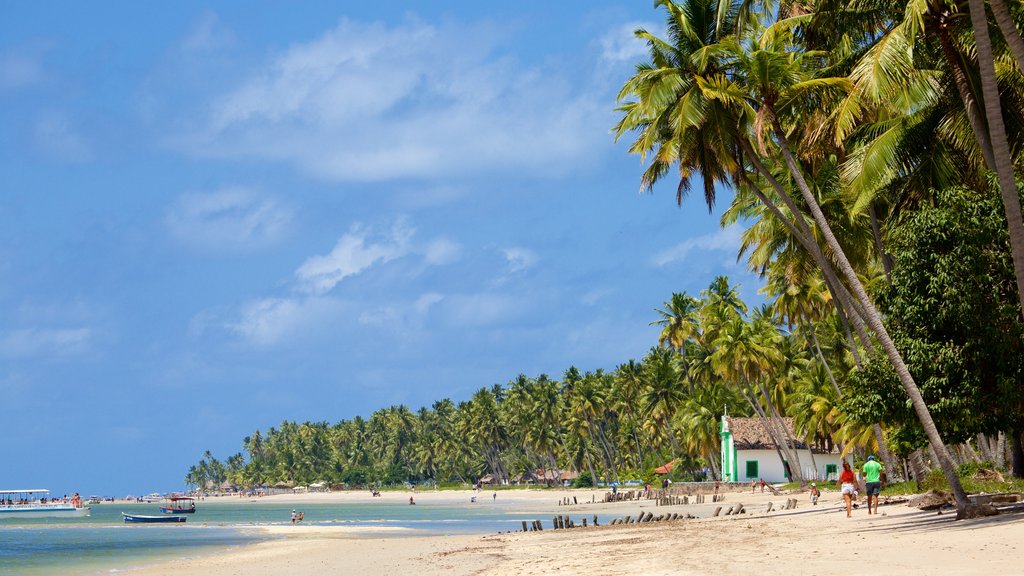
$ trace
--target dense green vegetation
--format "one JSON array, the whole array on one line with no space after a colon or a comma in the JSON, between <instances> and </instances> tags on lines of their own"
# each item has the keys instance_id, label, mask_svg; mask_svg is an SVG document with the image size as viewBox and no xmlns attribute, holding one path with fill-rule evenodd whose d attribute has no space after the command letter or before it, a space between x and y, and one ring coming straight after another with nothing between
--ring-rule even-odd
<instances>
[{"instance_id":1,"label":"dense green vegetation","mask_svg":"<svg viewBox=\"0 0 1024 576\"><path fill-rule=\"evenodd\" d=\"M838 445L847 453L878 452L894 477L942 478L954 495L961 515L970 513L959 469L986 460L1024 477L1024 328L1024 225L1018 184L1024 146L1024 9L1019 2L974 0L739 2L658 0L654 5L666 18L665 33L637 30L650 52L619 92L616 137L632 139L629 150L645 159L642 190L671 179L680 207L697 181L709 209L723 190L731 192L722 224L744 226L741 257L764 278L766 306L749 311L726 278L718 278L698 297L674 293L660 311L661 341L643 359L626 361L611 372L567 370L558 381L542 375L482 389L465 401L442 400L415 413L400 405L337 424L288 423L246 439L245 450L222 466L209 456L187 478L194 485L225 476L239 483L338 481L474 480L484 473L506 482L527 470L575 470L606 480L643 475L659 464L680 457L679 474L717 473L717 418L724 409L760 417L786 453L792 445L778 419L793 417L798 440Z\"/></svg>"}]
</instances>

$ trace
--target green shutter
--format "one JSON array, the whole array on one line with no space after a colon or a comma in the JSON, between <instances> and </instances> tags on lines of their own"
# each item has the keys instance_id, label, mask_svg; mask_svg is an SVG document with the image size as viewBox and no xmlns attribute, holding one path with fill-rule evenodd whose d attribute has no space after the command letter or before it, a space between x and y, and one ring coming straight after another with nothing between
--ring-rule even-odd
<instances>
[{"instance_id":1,"label":"green shutter","mask_svg":"<svg viewBox=\"0 0 1024 576\"><path fill-rule=\"evenodd\" d=\"M759 464L757 460L746 460L746 478L750 479L759 477L758 470L758 464Z\"/></svg>"},{"instance_id":2,"label":"green shutter","mask_svg":"<svg viewBox=\"0 0 1024 576\"><path fill-rule=\"evenodd\" d=\"M825 471L826 479L831 480L837 478L837 464L826 464Z\"/></svg>"}]
</instances>

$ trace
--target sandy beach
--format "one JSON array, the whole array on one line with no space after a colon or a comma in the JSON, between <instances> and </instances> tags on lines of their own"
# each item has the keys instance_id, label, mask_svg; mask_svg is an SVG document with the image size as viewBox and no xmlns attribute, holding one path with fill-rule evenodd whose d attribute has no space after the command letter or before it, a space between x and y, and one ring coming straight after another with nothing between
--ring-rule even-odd
<instances>
[{"instance_id":1,"label":"sandy beach","mask_svg":"<svg viewBox=\"0 0 1024 576\"><path fill-rule=\"evenodd\" d=\"M751 573L766 574L825 574L867 572L911 574L1005 574L1019 572L1019 560L1024 544L1024 514L1014 513L967 521L954 521L954 514L921 511L901 503L881 505L880 514L869 516L862 505L848 520L836 492L825 492L817 507L810 504L805 494L779 495L728 492L726 504L744 503L746 515L655 523L551 530L551 517L566 513L577 522L592 514L637 515L641 510L663 514L669 512L707 517L716 503L656 507L654 501L589 504L592 497L599 502L603 491L501 491L497 498L513 500L515 509L535 513L544 523L544 532L496 534L480 536L407 536L397 533L355 534L343 527L313 525L264 527L280 538L211 555L142 568L131 573L141 576L201 575L287 575L306 574L529 575L555 573L574 575ZM337 493L270 497L275 501L302 503L337 502L368 497L363 493ZM446 504L468 501L471 492L415 492L417 505ZM797 510L766 512L769 501L778 507L790 496L800 500ZM558 506L559 499L575 495L578 505ZM409 493L391 492L384 497L408 500ZM490 499L490 491L479 494Z\"/></svg>"}]
</instances>

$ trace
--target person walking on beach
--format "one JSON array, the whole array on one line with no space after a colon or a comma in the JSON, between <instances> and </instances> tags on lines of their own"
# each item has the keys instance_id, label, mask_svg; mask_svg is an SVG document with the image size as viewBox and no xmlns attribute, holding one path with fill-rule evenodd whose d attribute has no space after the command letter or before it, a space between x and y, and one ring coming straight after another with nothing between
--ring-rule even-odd
<instances>
[{"instance_id":1,"label":"person walking on beach","mask_svg":"<svg viewBox=\"0 0 1024 576\"><path fill-rule=\"evenodd\" d=\"M811 483L810 496L812 503L815 507L817 503L820 496L820 490L816 487L816 483Z\"/></svg>"},{"instance_id":2,"label":"person walking on beach","mask_svg":"<svg viewBox=\"0 0 1024 576\"><path fill-rule=\"evenodd\" d=\"M291 521L292 525L295 525L297 520L297 514L296 510L293 509L291 513Z\"/></svg>"},{"instance_id":3,"label":"person walking on beach","mask_svg":"<svg viewBox=\"0 0 1024 576\"><path fill-rule=\"evenodd\" d=\"M840 474L837 482L837 486L840 490L845 502L847 517L851 517L852 506L853 502L856 483L856 478L848 461L843 460L843 470Z\"/></svg>"},{"instance_id":4,"label":"person walking on beach","mask_svg":"<svg viewBox=\"0 0 1024 576\"><path fill-rule=\"evenodd\" d=\"M873 455L869 455L865 463L862 468L865 477L867 501L868 505L868 514L872 514L872 508L876 515L878 512L878 500L881 488L881 474L883 470L883 465L877 461Z\"/></svg>"}]
</instances>

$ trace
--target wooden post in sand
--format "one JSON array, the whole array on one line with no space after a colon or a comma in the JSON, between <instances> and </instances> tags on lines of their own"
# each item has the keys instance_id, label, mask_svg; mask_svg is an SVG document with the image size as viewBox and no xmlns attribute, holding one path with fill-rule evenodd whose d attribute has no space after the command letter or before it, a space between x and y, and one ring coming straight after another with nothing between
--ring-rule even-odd
<instances>
[{"instance_id":1,"label":"wooden post in sand","mask_svg":"<svg viewBox=\"0 0 1024 576\"><path fill-rule=\"evenodd\" d=\"M768 502L766 513L770 513L771 512L773 507L773 503L772 502Z\"/></svg>"},{"instance_id":2,"label":"wooden post in sand","mask_svg":"<svg viewBox=\"0 0 1024 576\"><path fill-rule=\"evenodd\" d=\"M722 509L722 506L717 506L712 515L712 517L717 517L720 513Z\"/></svg>"},{"instance_id":3,"label":"wooden post in sand","mask_svg":"<svg viewBox=\"0 0 1024 576\"><path fill-rule=\"evenodd\" d=\"M527 521L523 520L522 523L522 530L523 532L527 532Z\"/></svg>"}]
</instances>

